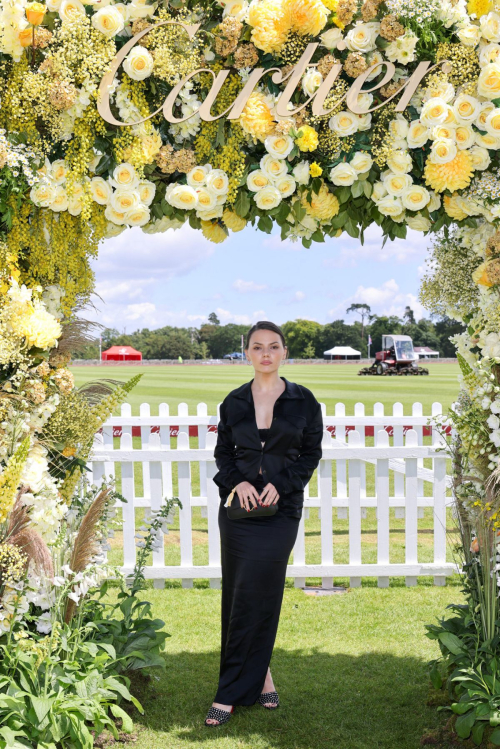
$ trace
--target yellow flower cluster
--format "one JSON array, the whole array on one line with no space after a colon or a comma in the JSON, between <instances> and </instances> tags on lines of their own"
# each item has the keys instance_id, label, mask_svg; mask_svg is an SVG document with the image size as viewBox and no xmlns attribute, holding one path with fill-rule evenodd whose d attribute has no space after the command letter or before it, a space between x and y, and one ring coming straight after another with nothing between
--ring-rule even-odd
<instances>
[{"instance_id":1,"label":"yellow flower cluster","mask_svg":"<svg viewBox=\"0 0 500 749\"><path fill-rule=\"evenodd\" d=\"M9 543L0 543L0 588L14 584L23 578L27 565L27 555L20 550L17 546Z\"/></svg>"},{"instance_id":2,"label":"yellow flower cluster","mask_svg":"<svg viewBox=\"0 0 500 749\"><path fill-rule=\"evenodd\" d=\"M201 226L202 232L206 239L215 243L220 243L227 240L228 234L218 221L207 221L201 220Z\"/></svg>"},{"instance_id":3,"label":"yellow flower cluster","mask_svg":"<svg viewBox=\"0 0 500 749\"><path fill-rule=\"evenodd\" d=\"M268 96L255 90L250 97L243 111L239 120L241 127L256 141L264 141L267 136L273 133L276 123L272 111L272 103Z\"/></svg>"},{"instance_id":4,"label":"yellow flower cluster","mask_svg":"<svg viewBox=\"0 0 500 749\"><path fill-rule=\"evenodd\" d=\"M5 522L14 505L19 487L21 476L28 454L30 447L30 438L26 437L9 460L6 466L0 476L0 523Z\"/></svg>"},{"instance_id":5,"label":"yellow flower cluster","mask_svg":"<svg viewBox=\"0 0 500 749\"><path fill-rule=\"evenodd\" d=\"M289 33L296 32L303 36L317 36L326 25L329 13L327 6L320 0L261 0L250 4L248 22L252 29L251 39L255 46L265 52L270 53L278 52L286 40Z\"/></svg>"},{"instance_id":6,"label":"yellow flower cluster","mask_svg":"<svg viewBox=\"0 0 500 749\"><path fill-rule=\"evenodd\" d=\"M424 174L425 174L426 182L435 192L442 192L447 190L453 193L458 190L462 190L470 184L473 174L473 169L472 160L467 150L457 151L457 154L453 160L443 164L438 164L427 161Z\"/></svg>"},{"instance_id":7,"label":"yellow flower cluster","mask_svg":"<svg viewBox=\"0 0 500 749\"><path fill-rule=\"evenodd\" d=\"M321 221L330 221L339 211L339 203L337 198L334 194L330 192L326 184L322 181L318 194L313 191L309 199L306 193L303 194L301 200L302 205L306 210L307 214L312 217Z\"/></svg>"},{"instance_id":8,"label":"yellow flower cluster","mask_svg":"<svg viewBox=\"0 0 500 749\"><path fill-rule=\"evenodd\" d=\"M301 151L314 151L318 146L319 139L317 133L315 129L308 125L302 125L298 133L298 136L295 141L297 145Z\"/></svg>"}]
</instances>

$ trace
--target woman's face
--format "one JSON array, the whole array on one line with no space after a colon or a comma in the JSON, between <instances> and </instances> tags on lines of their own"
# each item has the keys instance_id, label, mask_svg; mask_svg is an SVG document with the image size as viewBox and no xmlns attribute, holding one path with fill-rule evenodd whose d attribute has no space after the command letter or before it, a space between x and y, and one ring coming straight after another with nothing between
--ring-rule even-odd
<instances>
[{"instance_id":1,"label":"woman's face","mask_svg":"<svg viewBox=\"0 0 500 749\"><path fill-rule=\"evenodd\" d=\"M269 330L258 330L253 333L249 342L249 347L245 351L247 359L253 366L256 372L268 373L277 371L286 354L286 350L278 334Z\"/></svg>"}]
</instances>

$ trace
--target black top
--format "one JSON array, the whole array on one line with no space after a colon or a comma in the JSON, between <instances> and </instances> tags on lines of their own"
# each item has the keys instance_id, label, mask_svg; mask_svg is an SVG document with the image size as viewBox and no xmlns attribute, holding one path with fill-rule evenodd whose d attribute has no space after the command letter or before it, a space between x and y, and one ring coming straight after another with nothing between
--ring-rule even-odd
<instances>
[{"instance_id":1,"label":"black top","mask_svg":"<svg viewBox=\"0 0 500 749\"><path fill-rule=\"evenodd\" d=\"M264 429L259 428L258 430L259 434L259 439L260 437L261 442L266 442L266 441L269 437L270 428L262 428Z\"/></svg>"}]
</instances>

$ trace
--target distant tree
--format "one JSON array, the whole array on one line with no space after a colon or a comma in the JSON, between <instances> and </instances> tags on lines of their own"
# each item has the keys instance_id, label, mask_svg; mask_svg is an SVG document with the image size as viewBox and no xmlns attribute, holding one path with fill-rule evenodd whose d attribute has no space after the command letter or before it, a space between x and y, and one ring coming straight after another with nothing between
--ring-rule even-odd
<instances>
[{"instance_id":1,"label":"distant tree","mask_svg":"<svg viewBox=\"0 0 500 749\"><path fill-rule=\"evenodd\" d=\"M371 351L375 353L382 350L382 335L401 334L401 320L396 316L376 316L371 322L368 331L372 338L372 346Z\"/></svg>"},{"instance_id":2,"label":"distant tree","mask_svg":"<svg viewBox=\"0 0 500 749\"><path fill-rule=\"evenodd\" d=\"M213 325L218 326L220 325L220 321L215 312L213 312L208 315L208 322Z\"/></svg>"},{"instance_id":3,"label":"distant tree","mask_svg":"<svg viewBox=\"0 0 500 749\"><path fill-rule=\"evenodd\" d=\"M315 348L314 344L311 340L306 346L303 352L303 358L308 359L314 359L315 357Z\"/></svg>"},{"instance_id":4,"label":"distant tree","mask_svg":"<svg viewBox=\"0 0 500 749\"><path fill-rule=\"evenodd\" d=\"M318 322L305 319L298 319L285 323L282 328L287 343L288 355L292 358L304 358L306 349L311 343L315 351L318 337L322 327Z\"/></svg>"},{"instance_id":5,"label":"distant tree","mask_svg":"<svg viewBox=\"0 0 500 749\"><path fill-rule=\"evenodd\" d=\"M355 349L361 351L362 357L366 356L367 350L367 345L366 340L361 337L361 323L357 321L351 325L346 324L343 320L336 320L323 326L318 335L316 350L316 355L319 359L324 357L324 351L328 350L336 346L350 346Z\"/></svg>"},{"instance_id":6,"label":"distant tree","mask_svg":"<svg viewBox=\"0 0 500 749\"><path fill-rule=\"evenodd\" d=\"M163 336L159 337L156 351L157 355L151 358L166 359L176 359L180 356L184 359L189 359L193 357L193 346L188 336L180 330L170 332Z\"/></svg>"},{"instance_id":7,"label":"distant tree","mask_svg":"<svg viewBox=\"0 0 500 749\"><path fill-rule=\"evenodd\" d=\"M410 306L406 306L405 311L403 315L403 319L406 323L411 324L416 324L416 321L414 313Z\"/></svg>"},{"instance_id":8,"label":"distant tree","mask_svg":"<svg viewBox=\"0 0 500 749\"><path fill-rule=\"evenodd\" d=\"M360 315L361 319L361 337L364 338L364 334L365 320L369 320L371 317L371 309L369 305L364 303L354 303L346 310L346 314L353 312Z\"/></svg>"},{"instance_id":9,"label":"distant tree","mask_svg":"<svg viewBox=\"0 0 500 749\"><path fill-rule=\"evenodd\" d=\"M246 334L249 326L230 323L226 325L203 325L200 330L200 343L204 341L207 345L212 358L221 358L226 354L241 350L241 336Z\"/></svg>"},{"instance_id":10,"label":"distant tree","mask_svg":"<svg viewBox=\"0 0 500 749\"><path fill-rule=\"evenodd\" d=\"M456 350L454 344L448 339L452 336L461 333L465 331L465 325L453 319L443 316L434 323L436 334L439 340L439 346L440 356L444 358L452 358L456 357Z\"/></svg>"}]
</instances>

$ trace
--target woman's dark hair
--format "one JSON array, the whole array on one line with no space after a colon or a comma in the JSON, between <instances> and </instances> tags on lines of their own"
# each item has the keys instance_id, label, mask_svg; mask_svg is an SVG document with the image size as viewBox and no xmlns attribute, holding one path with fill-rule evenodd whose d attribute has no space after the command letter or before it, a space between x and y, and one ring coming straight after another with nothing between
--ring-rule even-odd
<instances>
[{"instance_id":1,"label":"woman's dark hair","mask_svg":"<svg viewBox=\"0 0 500 749\"><path fill-rule=\"evenodd\" d=\"M285 337L280 327L273 323L269 321L259 321L253 325L248 332L246 337L245 348L248 349L251 337L256 331L263 330L268 330L277 334L280 338L284 347L286 347Z\"/></svg>"}]
</instances>

